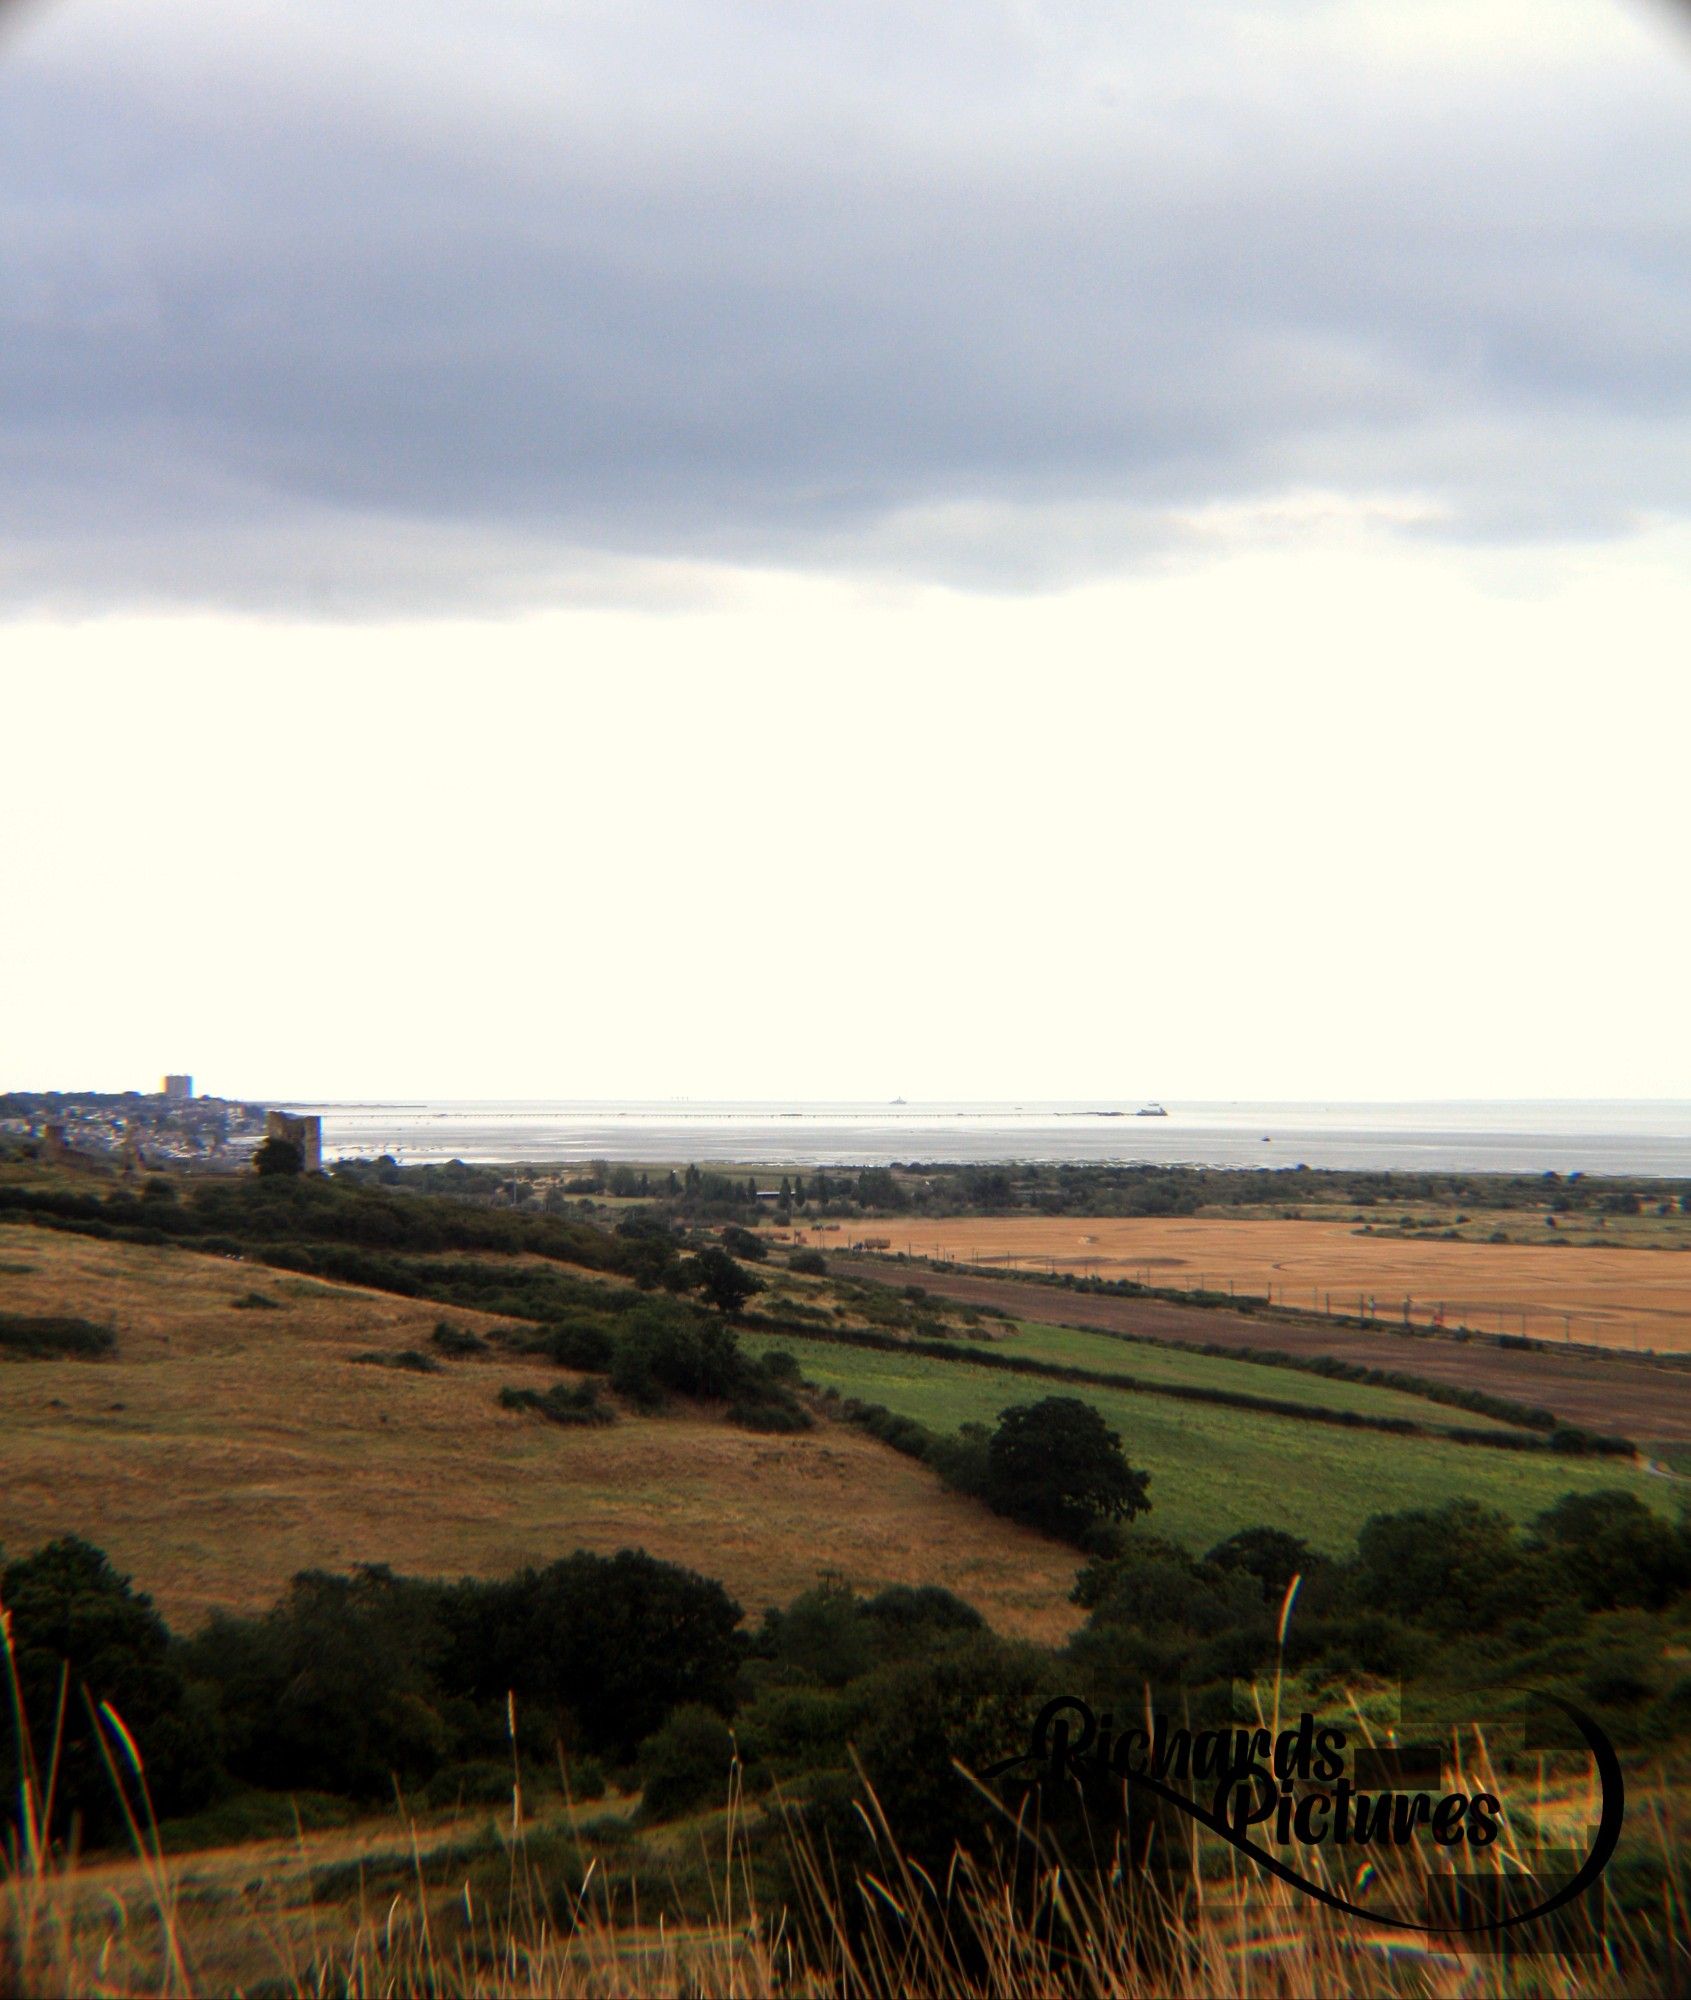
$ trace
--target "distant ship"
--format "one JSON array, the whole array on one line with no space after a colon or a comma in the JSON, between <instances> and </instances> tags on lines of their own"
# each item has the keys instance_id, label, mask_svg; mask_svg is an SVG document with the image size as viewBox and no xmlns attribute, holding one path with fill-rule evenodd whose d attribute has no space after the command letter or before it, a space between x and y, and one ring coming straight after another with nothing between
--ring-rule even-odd
<instances>
[{"instance_id":1,"label":"distant ship","mask_svg":"<svg viewBox=\"0 0 1691 2000\"><path fill-rule=\"evenodd\" d=\"M890 1101L892 1106L901 1106L905 1105L907 1101L901 1095Z\"/></svg>"},{"instance_id":2,"label":"distant ship","mask_svg":"<svg viewBox=\"0 0 1691 2000\"><path fill-rule=\"evenodd\" d=\"M1153 1103L1140 1109L1134 1114L1139 1117L1166 1117L1170 1115L1164 1107L1157 1103Z\"/></svg>"}]
</instances>

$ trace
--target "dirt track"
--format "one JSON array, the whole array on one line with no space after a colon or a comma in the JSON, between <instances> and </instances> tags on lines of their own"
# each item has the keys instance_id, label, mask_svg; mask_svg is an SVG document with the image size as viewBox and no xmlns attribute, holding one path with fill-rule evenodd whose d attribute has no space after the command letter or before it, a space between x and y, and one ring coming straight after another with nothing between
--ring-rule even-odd
<instances>
[{"instance_id":1,"label":"dirt track","mask_svg":"<svg viewBox=\"0 0 1691 2000\"><path fill-rule=\"evenodd\" d=\"M1238 1313L1151 1300L1083 1294L1011 1278L947 1273L829 1255L829 1270L837 1275L895 1284L920 1281L930 1292L963 1302L996 1306L1020 1318L1165 1340L1278 1350L1296 1355L1324 1356L1487 1392L1551 1410L1564 1422L1645 1442L1691 1443L1691 1372L1598 1354L1505 1349L1479 1339L1468 1341L1256 1318Z\"/></svg>"}]
</instances>

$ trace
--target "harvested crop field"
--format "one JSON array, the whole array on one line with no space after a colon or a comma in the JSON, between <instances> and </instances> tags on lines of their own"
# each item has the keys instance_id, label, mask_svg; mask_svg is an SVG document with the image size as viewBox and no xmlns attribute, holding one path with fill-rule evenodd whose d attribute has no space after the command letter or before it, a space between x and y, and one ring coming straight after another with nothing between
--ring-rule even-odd
<instances>
[{"instance_id":1,"label":"harvested crop field","mask_svg":"<svg viewBox=\"0 0 1691 2000\"><path fill-rule=\"evenodd\" d=\"M1678 1251L1436 1241L1360 1235L1351 1224L1313 1220L1211 1218L960 1217L914 1222L878 1219L827 1232L793 1231L793 1237L834 1251L866 1236L885 1241L892 1252L1114 1278L1133 1278L1178 1289L1234 1289L1305 1309L1356 1313L1360 1298L1371 1298L1380 1317L1401 1321L1407 1299L1413 1322L1430 1325L1441 1306L1446 1324L1624 1349L1691 1354L1691 1254Z\"/></svg>"},{"instance_id":2,"label":"harvested crop field","mask_svg":"<svg viewBox=\"0 0 1691 2000\"><path fill-rule=\"evenodd\" d=\"M436 1321L483 1331L497 1322L484 1315L296 1277L216 1257L8 1226L0 1234L0 1311L77 1313L114 1327L113 1359L0 1362L0 1548L14 1556L55 1535L74 1531L98 1543L184 1628L218 1607L249 1610L271 1601L298 1569L380 1562L417 1575L498 1574L584 1548L604 1552L634 1545L722 1580L751 1613L789 1599L831 1570L860 1588L942 1580L1005 1631L1052 1641L1072 1630L1074 1554L944 1491L930 1472L843 1425L792 1436L755 1436L702 1412L567 1429L497 1407L498 1388L573 1380L552 1366L492 1354L449 1360L437 1374L358 1364L358 1353L429 1352ZM256 1291L271 1307L235 1303Z\"/></svg>"},{"instance_id":3,"label":"harvested crop field","mask_svg":"<svg viewBox=\"0 0 1691 2000\"><path fill-rule=\"evenodd\" d=\"M1648 1443L1691 1442L1691 1371L1601 1354L1501 1348L1489 1339L1472 1341L1273 1319L1158 1300L1088 1294L1006 1277L922 1270L919 1281L934 1294L969 1304L994 1306L1020 1318L1148 1338L1319 1356L1463 1387L1550 1410L1563 1422ZM871 1259L830 1258L830 1270L844 1276L902 1285L912 1273Z\"/></svg>"}]
</instances>

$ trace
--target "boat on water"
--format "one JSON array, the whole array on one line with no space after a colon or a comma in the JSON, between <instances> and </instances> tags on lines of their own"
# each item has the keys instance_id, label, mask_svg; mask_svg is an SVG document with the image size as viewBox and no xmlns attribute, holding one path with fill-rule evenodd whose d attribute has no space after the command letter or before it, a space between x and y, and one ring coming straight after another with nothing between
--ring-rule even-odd
<instances>
[{"instance_id":1,"label":"boat on water","mask_svg":"<svg viewBox=\"0 0 1691 2000\"><path fill-rule=\"evenodd\" d=\"M1169 1114L1163 1106L1157 1103L1153 1103L1140 1108L1134 1115L1141 1117L1167 1117Z\"/></svg>"}]
</instances>

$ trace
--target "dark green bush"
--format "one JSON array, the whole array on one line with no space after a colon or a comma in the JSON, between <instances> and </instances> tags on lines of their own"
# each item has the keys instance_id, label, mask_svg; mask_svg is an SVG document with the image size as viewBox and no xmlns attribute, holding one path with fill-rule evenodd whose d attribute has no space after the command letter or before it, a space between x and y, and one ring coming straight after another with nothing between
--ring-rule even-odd
<instances>
[{"instance_id":1,"label":"dark green bush","mask_svg":"<svg viewBox=\"0 0 1691 2000\"><path fill-rule=\"evenodd\" d=\"M728 1419L740 1428L767 1434L788 1434L812 1429L812 1418L802 1407L789 1398L742 1397L731 1401L728 1407Z\"/></svg>"},{"instance_id":2,"label":"dark green bush","mask_svg":"<svg viewBox=\"0 0 1691 2000\"><path fill-rule=\"evenodd\" d=\"M616 1421L615 1409L600 1401L596 1383L585 1382L572 1386L557 1384L543 1393L526 1387L501 1387L498 1399L500 1406L510 1410L534 1411L553 1423L563 1425L605 1425Z\"/></svg>"},{"instance_id":3,"label":"dark green bush","mask_svg":"<svg viewBox=\"0 0 1691 2000\"><path fill-rule=\"evenodd\" d=\"M676 1709L657 1732L640 1747L639 1762L643 1786L641 1817L656 1820L670 1819L702 1807L724 1805L728 1800L735 1749L733 1735L720 1715L703 1705L687 1704Z\"/></svg>"},{"instance_id":4,"label":"dark green bush","mask_svg":"<svg viewBox=\"0 0 1691 2000\"><path fill-rule=\"evenodd\" d=\"M115 1348L115 1336L111 1329L77 1317L0 1314L0 1354L32 1358L59 1357L92 1358L108 1354Z\"/></svg>"},{"instance_id":5,"label":"dark green bush","mask_svg":"<svg viewBox=\"0 0 1691 2000\"><path fill-rule=\"evenodd\" d=\"M436 1324L431 1337L434 1343L442 1352L455 1356L464 1356L487 1351L488 1343L483 1337L468 1329L456 1326L449 1322L441 1321Z\"/></svg>"}]
</instances>

